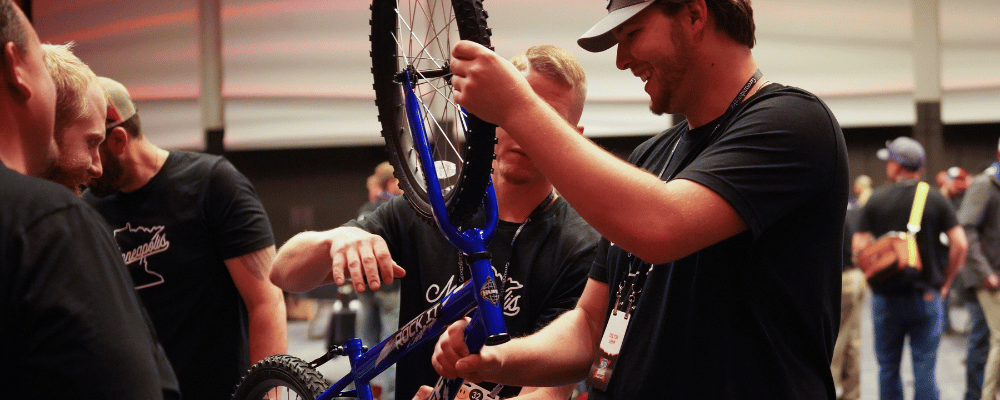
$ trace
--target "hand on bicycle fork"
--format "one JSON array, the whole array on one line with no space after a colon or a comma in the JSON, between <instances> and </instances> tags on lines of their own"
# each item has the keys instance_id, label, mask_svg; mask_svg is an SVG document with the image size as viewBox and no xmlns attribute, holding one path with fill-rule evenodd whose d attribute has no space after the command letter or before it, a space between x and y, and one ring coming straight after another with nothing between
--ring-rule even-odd
<instances>
[{"instance_id":1,"label":"hand on bicycle fork","mask_svg":"<svg viewBox=\"0 0 1000 400\"><path fill-rule=\"evenodd\" d=\"M393 278L405 277L405 270L393 260L386 243L383 238L358 228L350 227L341 227L334 230L336 234L330 236L330 253L332 260L332 275L335 283L339 286L345 284L347 276L351 279L354 288L358 293L366 291L366 286L372 290L377 290L384 284L392 284Z\"/></svg>"},{"instance_id":2,"label":"hand on bicycle fork","mask_svg":"<svg viewBox=\"0 0 1000 400\"><path fill-rule=\"evenodd\" d=\"M521 115L517 109L532 101L543 102L532 89L523 75L509 62L487 48L474 42L462 40L453 47L451 68L454 101L485 121L504 127L505 118Z\"/></svg>"},{"instance_id":3,"label":"hand on bicycle fork","mask_svg":"<svg viewBox=\"0 0 1000 400\"><path fill-rule=\"evenodd\" d=\"M471 320L468 316L450 325L446 331L442 334L437 343L432 358L432 364L437 372L442 376L449 379L453 379L460 376L471 382L481 382L486 381L495 382L499 373L501 362L498 354L492 346L484 346L478 354L470 354L465 341L465 329Z\"/></svg>"}]
</instances>

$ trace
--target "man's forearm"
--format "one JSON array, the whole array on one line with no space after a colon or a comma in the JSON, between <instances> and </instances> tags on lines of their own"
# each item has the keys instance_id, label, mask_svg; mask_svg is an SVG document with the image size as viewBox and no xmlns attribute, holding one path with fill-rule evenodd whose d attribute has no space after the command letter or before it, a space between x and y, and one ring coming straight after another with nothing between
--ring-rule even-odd
<instances>
[{"instance_id":1,"label":"man's forearm","mask_svg":"<svg viewBox=\"0 0 1000 400\"><path fill-rule=\"evenodd\" d=\"M287 327L285 307L279 296L279 301L275 304L261 305L249 311L249 350L252 364L272 355L287 353Z\"/></svg>"},{"instance_id":2,"label":"man's forearm","mask_svg":"<svg viewBox=\"0 0 1000 400\"><path fill-rule=\"evenodd\" d=\"M504 355L499 379L500 383L542 387L574 384L585 378L588 373L593 354L599 339L592 337L592 329L581 329L589 325L584 310L577 308L565 313L537 333L526 337L515 339L505 344L498 346L498 350Z\"/></svg>"},{"instance_id":3,"label":"man's forearm","mask_svg":"<svg viewBox=\"0 0 1000 400\"><path fill-rule=\"evenodd\" d=\"M299 293L310 290L326 282L331 273L330 267L332 263L329 242L330 231L324 232L303 232L294 236L281 247L275 257L271 270L270 279L274 284L287 291Z\"/></svg>"}]
</instances>

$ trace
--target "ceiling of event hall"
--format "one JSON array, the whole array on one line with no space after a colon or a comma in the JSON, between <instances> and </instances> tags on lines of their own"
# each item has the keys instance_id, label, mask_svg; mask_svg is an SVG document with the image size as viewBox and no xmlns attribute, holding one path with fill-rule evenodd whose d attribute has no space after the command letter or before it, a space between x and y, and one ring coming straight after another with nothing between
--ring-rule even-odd
<instances>
[{"instance_id":1,"label":"ceiling of event hall","mask_svg":"<svg viewBox=\"0 0 1000 400\"><path fill-rule=\"evenodd\" d=\"M369 0L222 0L227 149L245 149L380 144L371 83L368 34ZM913 99L914 77L912 0L758 0L753 2L757 27L756 60L769 80L804 88L822 96L844 126L910 125L916 120ZM42 41L54 43L76 42L75 52L99 74L114 78L129 87L140 108L146 130L154 142L169 148L203 148L198 101L197 1L103 0L33 0L33 18ZM588 75L590 91L582 123L588 136L636 135L656 133L668 125L666 117L656 117L647 112L648 99L638 78L614 68L614 50L592 55L575 46L575 39L605 14L604 0L485 0L497 51L506 58L534 44L557 44L575 53ZM947 123L1000 122L1000 0L939 0L941 51L942 120Z\"/></svg>"}]
</instances>

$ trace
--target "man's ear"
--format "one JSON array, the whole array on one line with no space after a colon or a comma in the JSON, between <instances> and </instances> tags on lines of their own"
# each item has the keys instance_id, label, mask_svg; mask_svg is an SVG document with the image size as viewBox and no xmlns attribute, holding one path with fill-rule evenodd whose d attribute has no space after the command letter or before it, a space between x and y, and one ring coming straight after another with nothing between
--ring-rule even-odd
<instances>
[{"instance_id":1,"label":"man's ear","mask_svg":"<svg viewBox=\"0 0 1000 400\"><path fill-rule=\"evenodd\" d=\"M692 26L701 29L706 25L708 12L705 0L697 0L686 3L685 7L688 13Z\"/></svg>"},{"instance_id":2,"label":"man's ear","mask_svg":"<svg viewBox=\"0 0 1000 400\"><path fill-rule=\"evenodd\" d=\"M128 145L131 138L125 128L118 126L111 130L106 136L104 144L115 156L119 157L123 155Z\"/></svg>"},{"instance_id":3,"label":"man's ear","mask_svg":"<svg viewBox=\"0 0 1000 400\"><path fill-rule=\"evenodd\" d=\"M26 56L23 49L16 46L14 42L6 42L3 46L2 57L0 57L2 64L2 72L0 72L0 76L3 80L3 85L7 87L13 97L18 100L23 102L30 98L32 93L31 87L27 85Z\"/></svg>"}]
</instances>

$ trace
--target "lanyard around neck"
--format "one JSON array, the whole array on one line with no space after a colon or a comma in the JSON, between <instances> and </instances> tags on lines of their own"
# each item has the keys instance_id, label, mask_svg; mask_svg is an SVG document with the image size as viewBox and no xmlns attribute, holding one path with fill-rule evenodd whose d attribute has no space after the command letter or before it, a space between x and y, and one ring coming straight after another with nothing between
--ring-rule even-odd
<instances>
[{"instance_id":1,"label":"lanyard around neck","mask_svg":"<svg viewBox=\"0 0 1000 400\"><path fill-rule=\"evenodd\" d=\"M726 122L731 116L731 114L746 97L749 92L762 76L762 72L758 69L754 74L747 82L742 89L736 96L731 103L724 114L719 118L717 123L712 130L708 137L713 137L724 122ZM673 174L667 179L663 179L663 174L669 165L682 138L679 134L667 157L666 161L657 175L662 180L666 181L673 178Z\"/></svg>"},{"instance_id":2,"label":"lanyard around neck","mask_svg":"<svg viewBox=\"0 0 1000 400\"><path fill-rule=\"evenodd\" d=\"M507 261L504 267L503 279L500 284L501 293L504 293L505 288L504 287L510 264L510 260L514 258L514 245L518 236L529 222L536 218L539 218L541 215L554 200L556 196L554 188L548 195L529 215L518 227L514 233L510 243L510 253ZM466 263L460 251L459 267L460 280L464 282L464 266Z\"/></svg>"}]
</instances>

